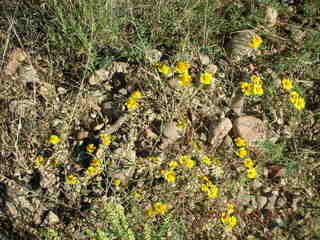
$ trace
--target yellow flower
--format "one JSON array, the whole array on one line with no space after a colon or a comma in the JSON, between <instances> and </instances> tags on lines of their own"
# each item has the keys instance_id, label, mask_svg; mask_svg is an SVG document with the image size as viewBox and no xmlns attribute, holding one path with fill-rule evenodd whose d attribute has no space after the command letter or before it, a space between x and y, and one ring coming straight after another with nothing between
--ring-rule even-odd
<instances>
[{"instance_id":1,"label":"yellow flower","mask_svg":"<svg viewBox=\"0 0 320 240\"><path fill-rule=\"evenodd\" d=\"M152 217L156 214L152 208L148 208L146 211L146 215L149 217Z\"/></svg>"},{"instance_id":2,"label":"yellow flower","mask_svg":"<svg viewBox=\"0 0 320 240\"><path fill-rule=\"evenodd\" d=\"M102 133L101 135L100 133L100 138L103 144L103 145L108 146L111 144L112 136L110 134L106 133Z\"/></svg>"},{"instance_id":3,"label":"yellow flower","mask_svg":"<svg viewBox=\"0 0 320 240\"><path fill-rule=\"evenodd\" d=\"M126 102L125 105L126 105L128 110L130 111L135 109L137 106L137 99L133 98L130 97Z\"/></svg>"},{"instance_id":4,"label":"yellow flower","mask_svg":"<svg viewBox=\"0 0 320 240\"><path fill-rule=\"evenodd\" d=\"M282 79L281 84L282 84L282 88L287 90L291 90L293 87L293 85L291 80L287 78L283 78L285 79Z\"/></svg>"},{"instance_id":5,"label":"yellow flower","mask_svg":"<svg viewBox=\"0 0 320 240\"><path fill-rule=\"evenodd\" d=\"M180 85L186 87L190 85L191 84L191 80L192 80L190 75L186 72L187 73L184 73L179 76L179 80L178 81Z\"/></svg>"},{"instance_id":6,"label":"yellow flower","mask_svg":"<svg viewBox=\"0 0 320 240\"><path fill-rule=\"evenodd\" d=\"M251 179L255 179L257 175L256 169L254 168L251 168L247 169L247 177Z\"/></svg>"},{"instance_id":7,"label":"yellow flower","mask_svg":"<svg viewBox=\"0 0 320 240\"><path fill-rule=\"evenodd\" d=\"M203 176L202 179L202 180L206 182L210 182L209 178L207 176Z\"/></svg>"},{"instance_id":8,"label":"yellow flower","mask_svg":"<svg viewBox=\"0 0 320 240\"><path fill-rule=\"evenodd\" d=\"M245 157L244 162L245 167L251 169L249 168L253 168L254 164L254 163L251 158L246 158Z\"/></svg>"},{"instance_id":9,"label":"yellow flower","mask_svg":"<svg viewBox=\"0 0 320 240\"><path fill-rule=\"evenodd\" d=\"M203 192L209 192L209 188L207 184L202 184L201 183L200 188Z\"/></svg>"},{"instance_id":10,"label":"yellow flower","mask_svg":"<svg viewBox=\"0 0 320 240\"><path fill-rule=\"evenodd\" d=\"M86 147L86 151L90 153L92 153L96 150L96 146L93 144L88 144Z\"/></svg>"},{"instance_id":11,"label":"yellow flower","mask_svg":"<svg viewBox=\"0 0 320 240\"><path fill-rule=\"evenodd\" d=\"M262 94L263 96L264 91L262 87L262 85L258 84L253 84L253 94L261 96Z\"/></svg>"},{"instance_id":12,"label":"yellow flower","mask_svg":"<svg viewBox=\"0 0 320 240\"><path fill-rule=\"evenodd\" d=\"M161 162L161 161L160 157L151 156L146 158L148 161L159 162L157 163Z\"/></svg>"},{"instance_id":13,"label":"yellow flower","mask_svg":"<svg viewBox=\"0 0 320 240\"><path fill-rule=\"evenodd\" d=\"M242 147L246 146L246 141L240 137L238 137L235 139L235 143L237 147Z\"/></svg>"},{"instance_id":14,"label":"yellow flower","mask_svg":"<svg viewBox=\"0 0 320 240\"><path fill-rule=\"evenodd\" d=\"M136 191L133 193L133 197L136 199L138 199L138 200L143 198L143 195Z\"/></svg>"},{"instance_id":15,"label":"yellow flower","mask_svg":"<svg viewBox=\"0 0 320 240\"><path fill-rule=\"evenodd\" d=\"M172 73L172 72L169 66L165 64L157 64L156 66L159 72L163 74L163 75L167 77L173 74Z\"/></svg>"},{"instance_id":16,"label":"yellow flower","mask_svg":"<svg viewBox=\"0 0 320 240\"><path fill-rule=\"evenodd\" d=\"M140 91L135 91L131 94L131 98L138 100L139 99L143 96L142 95Z\"/></svg>"},{"instance_id":17,"label":"yellow flower","mask_svg":"<svg viewBox=\"0 0 320 240\"><path fill-rule=\"evenodd\" d=\"M38 155L35 160L35 168L38 168L44 164L44 157L40 155Z\"/></svg>"},{"instance_id":18,"label":"yellow flower","mask_svg":"<svg viewBox=\"0 0 320 240\"><path fill-rule=\"evenodd\" d=\"M214 165L218 166L216 167L221 167L222 164L220 159L216 158L211 158L212 162L213 160Z\"/></svg>"},{"instance_id":19,"label":"yellow flower","mask_svg":"<svg viewBox=\"0 0 320 240\"><path fill-rule=\"evenodd\" d=\"M68 175L66 178L67 185L68 184L73 185L77 183L77 177L73 175Z\"/></svg>"},{"instance_id":20,"label":"yellow flower","mask_svg":"<svg viewBox=\"0 0 320 240\"><path fill-rule=\"evenodd\" d=\"M60 138L59 137L55 135L51 135L49 139L49 142L54 145L58 144L60 142Z\"/></svg>"},{"instance_id":21,"label":"yellow flower","mask_svg":"<svg viewBox=\"0 0 320 240\"><path fill-rule=\"evenodd\" d=\"M114 185L119 186L121 185L121 180L119 179L115 179L114 181Z\"/></svg>"},{"instance_id":22,"label":"yellow flower","mask_svg":"<svg viewBox=\"0 0 320 240\"><path fill-rule=\"evenodd\" d=\"M168 165L171 170L174 170L177 166L177 162L175 161L170 161Z\"/></svg>"},{"instance_id":23,"label":"yellow flower","mask_svg":"<svg viewBox=\"0 0 320 240\"><path fill-rule=\"evenodd\" d=\"M224 222L224 224L229 222L229 217L226 212L222 212L220 215L220 219L223 224Z\"/></svg>"},{"instance_id":24,"label":"yellow flower","mask_svg":"<svg viewBox=\"0 0 320 240\"><path fill-rule=\"evenodd\" d=\"M90 162L90 166L95 167L100 167L101 165L101 160L97 159L92 159Z\"/></svg>"},{"instance_id":25,"label":"yellow flower","mask_svg":"<svg viewBox=\"0 0 320 240\"><path fill-rule=\"evenodd\" d=\"M238 153L237 153L240 158L244 158L248 153L246 149L247 148L242 147L240 148L239 149Z\"/></svg>"},{"instance_id":26,"label":"yellow flower","mask_svg":"<svg viewBox=\"0 0 320 240\"><path fill-rule=\"evenodd\" d=\"M231 203L230 202L227 206L227 212L230 216L230 214L234 213L235 209L235 205Z\"/></svg>"},{"instance_id":27,"label":"yellow flower","mask_svg":"<svg viewBox=\"0 0 320 240\"><path fill-rule=\"evenodd\" d=\"M298 100L300 97L299 93L295 91L293 91L290 93L290 97L289 98L292 104L296 104L298 101Z\"/></svg>"},{"instance_id":28,"label":"yellow flower","mask_svg":"<svg viewBox=\"0 0 320 240\"><path fill-rule=\"evenodd\" d=\"M210 166L212 163L211 158L209 158L209 157L205 155L202 159L202 162L207 165Z\"/></svg>"},{"instance_id":29,"label":"yellow flower","mask_svg":"<svg viewBox=\"0 0 320 240\"><path fill-rule=\"evenodd\" d=\"M237 218L235 216L231 216L230 218L229 216L227 228L231 229L237 225Z\"/></svg>"},{"instance_id":30,"label":"yellow flower","mask_svg":"<svg viewBox=\"0 0 320 240\"><path fill-rule=\"evenodd\" d=\"M194 161L190 159L188 160L187 161L185 166L190 169L193 168L194 164Z\"/></svg>"},{"instance_id":31,"label":"yellow flower","mask_svg":"<svg viewBox=\"0 0 320 240\"><path fill-rule=\"evenodd\" d=\"M181 165L186 165L186 163L189 159L190 160L192 159L187 155L182 155L181 157L180 155L179 162Z\"/></svg>"},{"instance_id":32,"label":"yellow flower","mask_svg":"<svg viewBox=\"0 0 320 240\"><path fill-rule=\"evenodd\" d=\"M208 72L206 72L200 75L200 83L204 84L205 85L210 85L212 83L213 79L212 74Z\"/></svg>"},{"instance_id":33,"label":"yellow flower","mask_svg":"<svg viewBox=\"0 0 320 240\"><path fill-rule=\"evenodd\" d=\"M86 171L86 174L91 177L96 175L100 173L101 172L99 168L97 167L89 166Z\"/></svg>"},{"instance_id":34,"label":"yellow flower","mask_svg":"<svg viewBox=\"0 0 320 240\"><path fill-rule=\"evenodd\" d=\"M163 204L160 202L156 202L156 204L155 202L153 206L155 211L155 212L162 215L168 210L169 206L170 205L164 204Z\"/></svg>"},{"instance_id":35,"label":"yellow flower","mask_svg":"<svg viewBox=\"0 0 320 240\"><path fill-rule=\"evenodd\" d=\"M178 61L175 66L175 71L179 73L188 73L188 70L190 66L190 64L184 61Z\"/></svg>"},{"instance_id":36,"label":"yellow flower","mask_svg":"<svg viewBox=\"0 0 320 240\"><path fill-rule=\"evenodd\" d=\"M176 177L176 173L174 171L170 170L169 171L167 170L163 170L162 169L161 174L164 175L165 180L170 183L175 181Z\"/></svg>"},{"instance_id":37,"label":"yellow flower","mask_svg":"<svg viewBox=\"0 0 320 240\"><path fill-rule=\"evenodd\" d=\"M178 120L176 124L176 126L177 128L182 130L187 128L188 124L188 120L185 118L182 118L178 119Z\"/></svg>"},{"instance_id":38,"label":"yellow flower","mask_svg":"<svg viewBox=\"0 0 320 240\"><path fill-rule=\"evenodd\" d=\"M211 185L211 186L208 193L208 197L211 199L218 197L219 191L217 186L215 185Z\"/></svg>"},{"instance_id":39,"label":"yellow flower","mask_svg":"<svg viewBox=\"0 0 320 240\"><path fill-rule=\"evenodd\" d=\"M263 41L261 37L257 35L253 36L251 40L250 40L248 44L249 44L250 47L255 49L259 48Z\"/></svg>"},{"instance_id":40,"label":"yellow flower","mask_svg":"<svg viewBox=\"0 0 320 240\"><path fill-rule=\"evenodd\" d=\"M300 111L302 109L305 107L305 100L301 97L300 96L294 105L296 109Z\"/></svg>"},{"instance_id":41,"label":"yellow flower","mask_svg":"<svg viewBox=\"0 0 320 240\"><path fill-rule=\"evenodd\" d=\"M246 96L248 96L252 95L253 88L253 84L251 83L245 82L241 82L240 84L242 93Z\"/></svg>"},{"instance_id":42,"label":"yellow flower","mask_svg":"<svg viewBox=\"0 0 320 240\"><path fill-rule=\"evenodd\" d=\"M254 75L253 74L250 78L251 82L258 85L262 85L262 81L260 76Z\"/></svg>"}]
</instances>

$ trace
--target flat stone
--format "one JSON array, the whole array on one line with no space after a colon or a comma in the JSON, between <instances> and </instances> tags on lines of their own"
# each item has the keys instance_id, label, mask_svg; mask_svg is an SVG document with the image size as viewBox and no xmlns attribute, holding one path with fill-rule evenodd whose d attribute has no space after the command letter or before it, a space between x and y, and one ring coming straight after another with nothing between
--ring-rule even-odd
<instances>
[{"instance_id":1,"label":"flat stone","mask_svg":"<svg viewBox=\"0 0 320 240\"><path fill-rule=\"evenodd\" d=\"M200 54L199 53L199 58L202 65L208 65L210 63L210 59L208 55Z\"/></svg>"},{"instance_id":2,"label":"flat stone","mask_svg":"<svg viewBox=\"0 0 320 240\"><path fill-rule=\"evenodd\" d=\"M274 8L269 6L268 8L267 6L266 12L265 21L268 27L272 27L276 25L278 16L278 11Z\"/></svg>"},{"instance_id":3,"label":"flat stone","mask_svg":"<svg viewBox=\"0 0 320 240\"><path fill-rule=\"evenodd\" d=\"M209 136L209 144L211 145L212 149L215 149L220 146L226 136L232 128L232 123L230 119L226 118L225 118L216 126L215 124L211 124Z\"/></svg>"},{"instance_id":4,"label":"flat stone","mask_svg":"<svg viewBox=\"0 0 320 240\"><path fill-rule=\"evenodd\" d=\"M266 131L263 122L259 119L253 116L247 116L249 115L245 116L242 116L235 119L233 123L233 130L235 135L244 139L247 143L249 148L254 148L256 144L256 142L264 140L266 135Z\"/></svg>"},{"instance_id":5,"label":"flat stone","mask_svg":"<svg viewBox=\"0 0 320 240\"><path fill-rule=\"evenodd\" d=\"M146 49L144 52L146 61L151 64L155 64L155 63L159 62L162 56L162 53L156 49Z\"/></svg>"}]
</instances>

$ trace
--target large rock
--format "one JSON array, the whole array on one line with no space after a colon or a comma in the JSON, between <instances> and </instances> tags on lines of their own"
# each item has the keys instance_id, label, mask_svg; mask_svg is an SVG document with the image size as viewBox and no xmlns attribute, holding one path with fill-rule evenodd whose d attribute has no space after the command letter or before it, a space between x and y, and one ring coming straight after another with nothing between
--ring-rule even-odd
<instances>
[{"instance_id":1,"label":"large rock","mask_svg":"<svg viewBox=\"0 0 320 240\"><path fill-rule=\"evenodd\" d=\"M232 128L232 123L230 119L228 118L224 118L218 125L212 124L210 128L209 143L210 144L212 149L214 150L220 146L226 136Z\"/></svg>"},{"instance_id":2,"label":"large rock","mask_svg":"<svg viewBox=\"0 0 320 240\"><path fill-rule=\"evenodd\" d=\"M266 136L266 130L262 121L254 116L250 116L246 115L248 116L242 116L235 119L233 123L233 130L235 135L244 139L247 143L249 148L254 148L256 142L264 140Z\"/></svg>"}]
</instances>

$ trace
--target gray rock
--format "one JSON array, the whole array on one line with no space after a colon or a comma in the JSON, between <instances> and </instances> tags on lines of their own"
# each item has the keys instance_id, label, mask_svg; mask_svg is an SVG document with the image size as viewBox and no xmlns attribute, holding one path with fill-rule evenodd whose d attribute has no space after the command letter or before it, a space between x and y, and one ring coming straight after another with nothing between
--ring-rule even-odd
<instances>
[{"instance_id":1,"label":"gray rock","mask_svg":"<svg viewBox=\"0 0 320 240\"><path fill-rule=\"evenodd\" d=\"M220 146L226 136L232 128L232 123L230 119L226 118L223 118L220 123L217 125L213 123L212 123L210 127L209 138L209 144L211 145L212 149L215 149Z\"/></svg>"}]
</instances>

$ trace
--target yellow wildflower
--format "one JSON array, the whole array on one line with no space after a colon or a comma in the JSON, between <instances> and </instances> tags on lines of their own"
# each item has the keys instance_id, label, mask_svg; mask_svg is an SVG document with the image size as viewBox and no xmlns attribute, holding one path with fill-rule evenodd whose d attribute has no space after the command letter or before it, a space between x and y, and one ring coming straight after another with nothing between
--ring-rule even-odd
<instances>
[{"instance_id":1,"label":"yellow wildflower","mask_svg":"<svg viewBox=\"0 0 320 240\"><path fill-rule=\"evenodd\" d=\"M174 171L170 170L169 171L167 170L163 170L162 169L161 174L164 175L165 180L170 183L175 181L176 177L176 173Z\"/></svg>"},{"instance_id":2,"label":"yellow wildflower","mask_svg":"<svg viewBox=\"0 0 320 240\"><path fill-rule=\"evenodd\" d=\"M146 211L146 215L149 217L152 217L156 214L152 208L148 208Z\"/></svg>"},{"instance_id":3,"label":"yellow wildflower","mask_svg":"<svg viewBox=\"0 0 320 240\"><path fill-rule=\"evenodd\" d=\"M255 179L257 175L256 169L254 168L251 168L247 169L247 177L251 179Z\"/></svg>"},{"instance_id":4,"label":"yellow wildflower","mask_svg":"<svg viewBox=\"0 0 320 240\"><path fill-rule=\"evenodd\" d=\"M86 171L86 174L91 177L96 175L100 173L101 172L99 168L98 167L90 166L89 166Z\"/></svg>"},{"instance_id":5,"label":"yellow wildflower","mask_svg":"<svg viewBox=\"0 0 320 240\"><path fill-rule=\"evenodd\" d=\"M100 138L103 144L103 145L108 146L111 144L112 136L110 134L106 133L102 133L101 135L100 133Z\"/></svg>"},{"instance_id":6,"label":"yellow wildflower","mask_svg":"<svg viewBox=\"0 0 320 240\"><path fill-rule=\"evenodd\" d=\"M239 137L238 137L236 138L235 139L235 143L237 147L242 147L246 146L246 142L243 138Z\"/></svg>"},{"instance_id":7,"label":"yellow wildflower","mask_svg":"<svg viewBox=\"0 0 320 240\"><path fill-rule=\"evenodd\" d=\"M244 158L248 153L246 149L247 148L242 147L240 148L239 149L238 153L237 153L240 158Z\"/></svg>"},{"instance_id":8,"label":"yellow wildflower","mask_svg":"<svg viewBox=\"0 0 320 240\"><path fill-rule=\"evenodd\" d=\"M170 205L164 204L163 204L160 202L156 202L155 204L154 202L154 206L153 204L155 212L162 215L168 210L169 206Z\"/></svg>"},{"instance_id":9,"label":"yellow wildflower","mask_svg":"<svg viewBox=\"0 0 320 240\"><path fill-rule=\"evenodd\" d=\"M140 91L135 91L131 94L131 98L138 99L139 99L143 96L142 95Z\"/></svg>"},{"instance_id":10,"label":"yellow wildflower","mask_svg":"<svg viewBox=\"0 0 320 240\"><path fill-rule=\"evenodd\" d=\"M176 161L170 161L168 164L169 168L172 170L174 170L177 166L178 165Z\"/></svg>"},{"instance_id":11,"label":"yellow wildflower","mask_svg":"<svg viewBox=\"0 0 320 240\"><path fill-rule=\"evenodd\" d=\"M235 209L235 205L231 203L230 202L227 206L227 212L230 216L230 214L234 213Z\"/></svg>"},{"instance_id":12,"label":"yellow wildflower","mask_svg":"<svg viewBox=\"0 0 320 240\"><path fill-rule=\"evenodd\" d=\"M192 80L190 75L186 72L187 73L184 73L179 76L179 80L178 81L181 86L186 87L190 85Z\"/></svg>"},{"instance_id":13,"label":"yellow wildflower","mask_svg":"<svg viewBox=\"0 0 320 240\"><path fill-rule=\"evenodd\" d=\"M175 66L175 71L179 73L188 73L188 70L190 66L190 64L184 61L178 61Z\"/></svg>"},{"instance_id":14,"label":"yellow wildflower","mask_svg":"<svg viewBox=\"0 0 320 240\"><path fill-rule=\"evenodd\" d=\"M35 160L35 168L38 168L44 164L44 157L40 155L38 155Z\"/></svg>"},{"instance_id":15,"label":"yellow wildflower","mask_svg":"<svg viewBox=\"0 0 320 240\"><path fill-rule=\"evenodd\" d=\"M300 111L302 109L305 107L305 100L301 97L300 96L294 105L296 109Z\"/></svg>"},{"instance_id":16,"label":"yellow wildflower","mask_svg":"<svg viewBox=\"0 0 320 240\"><path fill-rule=\"evenodd\" d=\"M114 185L119 186L121 185L121 180L119 179L115 179L114 181Z\"/></svg>"},{"instance_id":17,"label":"yellow wildflower","mask_svg":"<svg viewBox=\"0 0 320 240\"><path fill-rule=\"evenodd\" d=\"M204 84L205 85L210 85L212 83L213 79L212 74L208 72L206 72L200 75L200 83Z\"/></svg>"},{"instance_id":18,"label":"yellow wildflower","mask_svg":"<svg viewBox=\"0 0 320 240\"><path fill-rule=\"evenodd\" d=\"M66 178L66 183L72 185L76 184L77 182L77 177L73 175L68 175Z\"/></svg>"},{"instance_id":19,"label":"yellow wildflower","mask_svg":"<svg viewBox=\"0 0 320 240\"><path fill-rule=\"evenodd\" d=\"M207 176L203 176L202 179L202 180L206 182L210 182L209 178Z\"/></svg>"},{"instance_id":20,"label":"yellow wildflower","mask_svg":"<svg viewBox=\"0 0 320 240\"><path fill-rule=\"evenodd\" d=\"M245 157L244 162L245 167L251 169L249 168L253 168L254 164L254 163L251 158L246 158Z\"/></svg>"},{"instance_id":21,"label":"yellow wildflower","mask_svg":"<svg viewBox=\"0 0 320 240\"><path fill-rule=\"evenodd\" d=\"M146 158L148 161L158 162L159 164L161 161L160 157L151 156Z\"/></svg>"},{"instance_id":22,"label":"yellow wildflower","mask_svg":"<svg viewBox=\"0 0 320 240\"><path fill-rule=\"evenodd\" d=\"M60 138L59 137L55 135L51 135L49 139L49 142L54 145L58 144L60 142Z\"/></svg>"},{"instance_id":23,"label":"yellow wildflower","mask_svg":"<svg viewBox=\"0 0 320 240\"><path fill-rule=\"evenodd\" d=\"M283 89L290 90L293 88L293 85L291 80L287 78L283 78L285 79L282 79L281 84Z\"/></svg>"},{"instance_id":24,"label":"yellow wildflower","mask_svg":"<svg viewBox=\"0 0 320 240\"><path fill-rule=\"evenodd\" d=\"M101 165L101 160L97 159L96 160L95 158L90 161L90 166L95 167L100 167Z\"/></svg>"},{"instance_id":25,"label":"yellow wildflower","mask_svg":"<svg viewBox=\"0 0 320 240\"><path fill-rule=\"evenodd\" d=\"M237 218L234 216L230 216L228 220L228 223L227 228L231 229L237 225Z\"/></svg>"},{"instance_id":26,"label":"yellow wildflower","mask_svg":"<svg viewBox=\"0 0 320 240\"><path fill-rule=\"evenodd\" d=\"M253 74L250 78L251 82L258 85L262 85L262 81L260 76L254 75Z\"/></svg>"},{"instance_id":27,"label":"yellow wildflower","mask_svg":"<svg viewBox=\"0 0 320 240\"><path fill-rule=\"evenodd\" d=\"M176 124L176 126L177 128L182 130L187 128L188 124L188 120L185 118L182 118L178 119L178 120Z\"/></svg>"},{"instance_id":28,"label":"yellow wildflower","mask_svg":"<svg viewBox=\"0 0 320 240\"><path fill-rule=\"evenodd\" d=\"M259 48L263 41L261 37L257 35L255 35L255 37L254 35L250 41L249 41L248 45L252 48L256 49Z\"/></svg>"},{"instance_id":29,"label":"yellow wildflower","mask_svg":"<svg viewBox=\"0 0 320 240\"><path fill-rule=\"evenodd\" d=\"M208 193L208 197L211 199L218 197L219 191L217 186L215 185L211 185L211 186Z\"/></svg>"},{"instance_id":30,"label":"yellow wildflower","mask_svg":"<svg viewBox=\"0 0 320 240\"><path fill-rule=\"evenodd\" d=\"M159 72L163 74L163 75L168 77L168 76L172 75L172 73L171 69L168 65L164 64L157 64L156 66Z\"/></svg>"},{"instance_id":31,"label":"yellow wildflower","mask_svg":"<svg viewBox=\"0 0 320 240\"><path fill-rule=\"evenodd\" d=\"M201 183L200 188L203 192L209 192L209 188L207 184L202 184Z\"/></svg>"},{"instance_id":32,"label":"yellow wildflower","mask_svg":"<svg viewBox=\"0 0 320 240\"><path fill-rule=\"evenodd\" d=\"M253 94L261 96L262 94L263 96L264 91L262 87L262 85L258 84L253 84Z\"/></svg>"},{"instance_id":33,"label":"yellow wildflower","mask_svg":"<svg viewBox=\"0 0 320 240\"><path fill-rule=\"evenodd\" d=\"M143 195L136 191L133 193L133 197L136 199L138 199L138 200L143 198Z\"/></svg>"},{"instance_id":34,"label":"yellow wildflower","mask_svg":"<svg viewBox=\"0 0 320 240\"><path fill-rule=\"evenodd\" d=\"M186 161L186 165L185 166L190 169L193 168L194 164L195 164L193 160L190 159Z\"/></svg>"},{"instance_id":35,"label":"yellow wildflower","mask_svg":"<svg viewBox=\"0 0 320 240\"><path fill-rule=\"evenodd\" d=\"M130 97L126 102L125 105L126 105L128 110L130 111L135 109L137 106L137 99L133 98Z\"/></svg>"},{"instance_id":36,"label":"yellow wildflower","mask_svg":"<svg viewBox=\"0 0 320 240\"><path fill-rule=\"evenodd\" d=\"M289 98L292 104L296 104L298 101L298 100L300 97L299 93L295 91L293 91L290 93L290 97Z\"/></svg>"},{"instance_id":37,"label":"yellow wildflower","mask_svg":"<svg viewBox=\"0 0 320 240\"><path fill-rule=\"evenodd\" d=\"M253 84L251 83L245 82L241 82L240 84L242 93L246 96L248 96L252 95L253 88Z\"/></svg>"},{"instance_id":38,"label":"yellow wildflower","mask_svg":"<svg viewBox=\"0 0 320 240\"><path fill-rule=\"evenodd\" d=\"M211 158L209 158L209 157L205 155L202 159L202 162L207 165L210 166L212 163Z\"/></svg>"},{"instance_id":39,"label":"yellow wildflower","mask_svg":"<svg viewBox=\"0 0 320 240\"><path fill-rule=\"evenodd\" d=\"M186 165L186 163L189 159L190 160L192 159L187 155L182 155L181 157L180 155L179 162L181 165Z\"/></svg>"},{"instance_id":40,"label":"yellow wildflower","mask_svg":"<svg viewBox=\"0 0 320 240\"><path fill-rule=\"evenodd\" d=\"M96 150L96 146L93 144L88 144L86 147L86 151L90 153L92 153Z\"/></svg>"},{"instance_id":41,"label":"yellow wildflower","mask_svg":"<svg viewBox=\"0 0 320 240\"><path fill-rule=\"evenodd\" d=\"M220 219L223 224L224 222L224 224L229 222L229 217L226 212L222 212L220 215Z\"/></svg>"}]
</instances>

